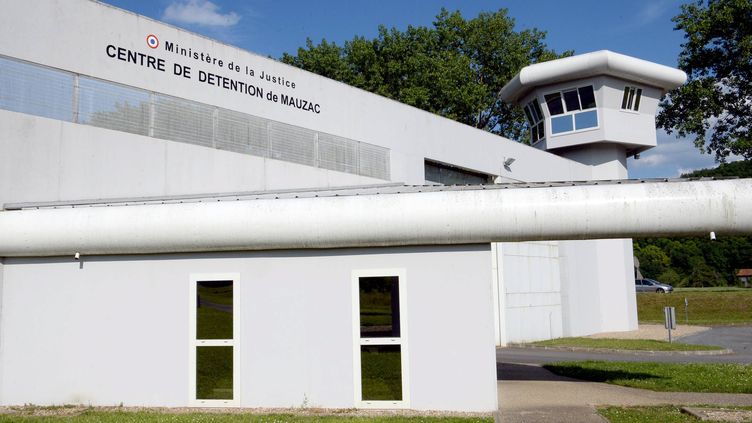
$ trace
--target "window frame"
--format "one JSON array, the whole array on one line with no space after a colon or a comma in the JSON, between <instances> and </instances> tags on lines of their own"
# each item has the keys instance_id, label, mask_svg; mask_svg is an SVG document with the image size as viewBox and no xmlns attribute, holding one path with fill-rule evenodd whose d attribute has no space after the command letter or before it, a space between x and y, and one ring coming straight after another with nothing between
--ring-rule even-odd
<instances>
[{"instance_id":1,"label":"window frame","mask_svg":"<svg viewBox=\"0 0 752 423\"><path fill-rule=\"evenodd\" d=\"M540 103L537 97L534 97L523 106L523 111L527 119L530 132L531 145L534 145L546 139L546 117L542 110ZM534 139L534 134L538 134L538 138ZM543 132L542 136L540 135L541 129ZM535 118L539 116L539 120Z\"/></svg>"},{"instance_id":2,"label":"window frame","mask_svg":"<svg viewBox=\"0 0 752 423\"><path fill-rule=\"evenodd\" d=\"M207 273L205 274L189 274L189 281L189 364L189 380L188 393L190 406L205 407L224 407L240 405L240 343L239 336L241 332L240 327L239 301L240 297L240 273ZM197 286L198 282L217 281L226 281L231 280L233 284L233 339L197 339ZM232 400L222 399L198 399L196 389L197 376L196 371L196 355L197 347L223 347L229 346L233 348L233 396Z\"/></svg>"},{"instance_id":3,"label":"window frame","mask_svg":"<svg viewBox=\"0 0 752 423\"><path fill-rule=\"evenodd\" d=\"M594 84L588 84L579 86L571 86L558 89L543 94L544 101L549 122L549 130L551 137L571 134L599 129L601 120L598 110L598 102L596 94L596 89ZM595 111L597 124L595 126L579 129L577 129L576 115ZM553 119L569 115L572 129L560 132L554 132L553 128L554 124ZM582 108L583 102L580 90L589 87L592 89L593 95L594 107ZM573 91L577 93L577 97L580 109L569 111L564 97L564 93L574 92ZM557 94L562 107L562 113L553 115L550 110L547 97Z\"/></svg>"},{"instance_id":4,"label":"window frame","mask_svg":"<svg viewBox=\"0 0 752 423\"><path fill-rule=\"evenodd\" d=\"M384 409L384 408L405 409L410 407L408 335L408 323L406 287L406 270L402 268L386 268L382 269L361 269L353 270L351 274L353 335L353 361L354 399L356 407L361 408ZM398 277L398 283L400 322L400 338L361 338L360 315L360 297L359 280L364 277ZM402 386L402 400L397 401L389 400L362 400L361 346L377 346L379 345L400 345Z\"/></svg>"},{"instance_id":5,"label":"window frame","mask_svg":"<svg viewBox=\"0 0 752 423\"><path fill-rule=\"evenodd\" d=\"M623 91L622 100L620 110L624 112L636 113L640 113L639 108L641 104L641 99L644 89L639 87L635 85L625 85Z\"/></svg>"}]
</instances>

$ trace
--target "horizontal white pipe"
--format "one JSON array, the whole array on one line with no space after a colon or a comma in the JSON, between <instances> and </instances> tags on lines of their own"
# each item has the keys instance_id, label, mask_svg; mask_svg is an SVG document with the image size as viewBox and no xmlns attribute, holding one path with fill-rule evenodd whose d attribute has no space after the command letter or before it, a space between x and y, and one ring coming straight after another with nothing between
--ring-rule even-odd
<instances>
[{"instance_id":1,"label":"horizontal white pipe","mask_svg":"<svg viewBox=\"0 0 752 423\"><path fill-rule=\"evenodd\" d=\"M211 202L201 203L24 210L0 212L0 257L90 254L117 254L355 247L478 243L507 241L620 238L654 236L706 235L712 230L719 236L752 233L752 179L657 183L638 183L541 188L495 189L310 198Z\"/></svg>"}]
</instances>

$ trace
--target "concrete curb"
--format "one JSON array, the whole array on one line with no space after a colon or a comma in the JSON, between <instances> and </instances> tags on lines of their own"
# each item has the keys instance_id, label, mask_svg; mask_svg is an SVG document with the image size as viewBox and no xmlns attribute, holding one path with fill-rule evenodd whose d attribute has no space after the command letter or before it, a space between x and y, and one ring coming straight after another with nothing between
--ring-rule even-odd
<instances>
[{"instance_id":1,"label":"concrete curb","mask_svg":"<svg viewBox=\"0 0 752 423\"><path fill-rule=\"evenodd\" d=\"M733 354L733 350L729 349L694 351L663 351L641 350L610 349L602 348L578 347L552 346L544 346L524 344L511 343L501 349L508 348L537 349L544 350L561 351L584 352L591 352L612 353L632 355L662 356L683 355L711 356L720 355L726 355Z\"/></svg>"}]
</instances>

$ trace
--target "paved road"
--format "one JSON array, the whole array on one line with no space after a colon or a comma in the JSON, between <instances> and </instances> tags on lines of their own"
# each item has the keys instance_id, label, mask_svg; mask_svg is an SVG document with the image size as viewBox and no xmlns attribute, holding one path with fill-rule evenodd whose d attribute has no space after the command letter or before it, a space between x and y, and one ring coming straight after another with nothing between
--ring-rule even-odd
<instances>
[{"instance_id":1,"label":"paved road","mask_svg":"<svg viewBox=\"0 0 752 423\"><path fill-rule=\"evenodd\" d=\"M702 356L698 355L641 355L606 353L545 350L518 348L505 348L497 349L497 363L519 363L540 364L558 361L591 360L622 361L647 361L681 363L741 363L748 364L752 363L752 326L736 326L734 327L716 327L704 332L678 339L680 342L698 344L717 345L732 349L735 354Z\"/></svg>"},{"instance_id":2,"label":"paved road","mask_svg":"<svg viewBox=\"0 0 752 423\"><path fill-rule=\"evenodd\" d=\"M597 414L595 407L605 405L631 406L673 404L695 405L702 404L739 405L752 406L752 394L679 393L667 392L657 392L593 382L585 382L556 375L538 366L502 363L496 367L501 377L498 387L501 423L545 423L549 422L564 423L603 423L605 420Z\"/></svg>"},{"instance_id":3,"label":"paved road","mask_svg":"<svg viewBox=\"0 0 752 423\"><path fill-rule=\"evenodd\" d=\"M601 423L605 420L596 413L595 406L603 405L707 404L752 405L752 394L675 393L655 392L600 383L580 381L555 375L537 366L543 363L556 361L583 360L690 362L752 363L752 327L718 327L702 333L681 338L681 342L722 346L734 350L736 354L715 356L690 356L678 355L664 356L560 351L516 348L497 349L497 373L501 422L507 423L560 422Z\"/></svg>"},{"instance_id":4,"label":"paved road","mask_svg":"<svg viewBox=\"0 0 752 423\"><path fill-rule=\"evenodd\" d=\"M737 356L746 358L746 363L752 363L752 326L731 326L727 327L716 327L704 332L680 338L680 342L692 344L717 345L721 345L734 351Z\"/></svg>"}]
</instances>

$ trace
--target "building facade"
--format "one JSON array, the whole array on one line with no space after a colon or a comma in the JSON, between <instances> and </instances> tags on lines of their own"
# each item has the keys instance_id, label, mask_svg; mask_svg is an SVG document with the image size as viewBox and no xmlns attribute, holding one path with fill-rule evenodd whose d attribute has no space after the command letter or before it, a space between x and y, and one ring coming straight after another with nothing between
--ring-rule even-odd
<instances>
[{"instance_id":1,"label":"building facade","mask_svg":"<svg viewBox=\"0 0 752 423\"><path fill-rule=\"evenodd\" d=\"M7 254L0 264L0 404L235 405L253 407L372 407L484 411L497 409L495 345L637 328L631 240L552 241L393 246L363 242L364 248L225 250L140 249L135 234L132 249L46 254ZM655 132L643 129L654 117L658 97L671 85L624 71L579 73L520 82L507 91L508 99L525 105L535 139L532 148L129 12L89 0L19 2L0 0L0 193L4 212L79 210L98 208L141 210L177 204L278 199L304 216L303 196L386 195L405 186L626 179L626 157L655 145ZM630 133L619 129L624 115L643 123ZM125 234L143 223L135 216L117 226ZM281 219L267 229L294 240ZM192 233L190 220L179 230Z\"/></svg>"}]
</instances>

